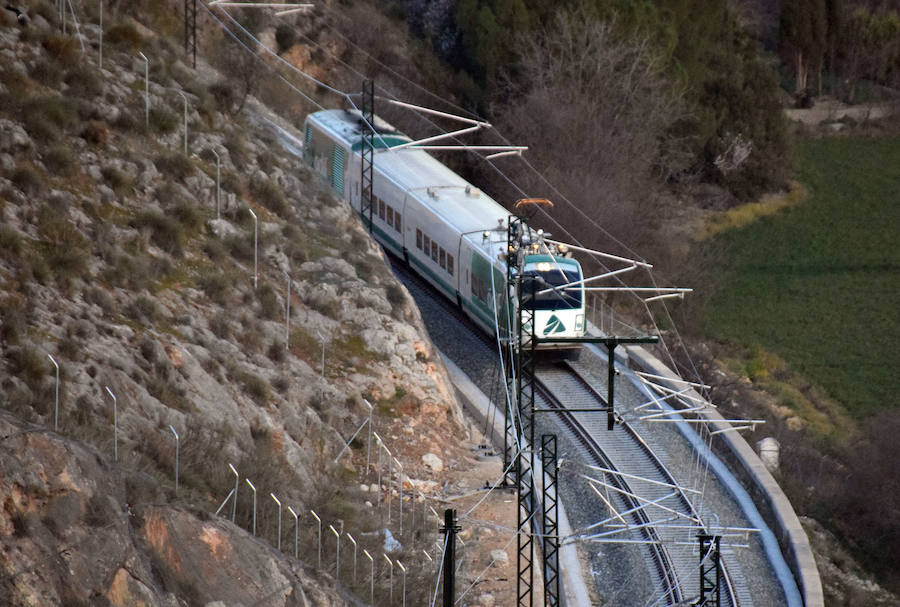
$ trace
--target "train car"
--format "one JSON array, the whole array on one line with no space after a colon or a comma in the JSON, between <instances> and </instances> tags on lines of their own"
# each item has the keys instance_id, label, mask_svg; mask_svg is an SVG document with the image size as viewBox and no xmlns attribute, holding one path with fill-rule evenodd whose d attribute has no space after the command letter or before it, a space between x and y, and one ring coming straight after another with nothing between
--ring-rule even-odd
<instances>
[{"instance_id":1,"label":"train car","mask_svg":"<svg viewBox=\"0 0 900 607\"><path fill-rule=\"evenodd\" d=\"M373 235L385 248L401 258L445 296L456 303L482 330L503 336L508 333L508 291L506 287L507 222L509 214L502 206L423 150L405 146L411 139L376 117L375 150L373 156ZM544 243L539 232L525 228L533 239L524 260L524 271L536 277L540 287L528 305L535 310L535 332L538 336L583 337L585 328L585 307L580 264L568 254ZM344 110L325 110L310 114L305 122L304 159L329 182L336 195L361 212L361 148L364 123L359 112Z\"/></svg>"}]
</instances>

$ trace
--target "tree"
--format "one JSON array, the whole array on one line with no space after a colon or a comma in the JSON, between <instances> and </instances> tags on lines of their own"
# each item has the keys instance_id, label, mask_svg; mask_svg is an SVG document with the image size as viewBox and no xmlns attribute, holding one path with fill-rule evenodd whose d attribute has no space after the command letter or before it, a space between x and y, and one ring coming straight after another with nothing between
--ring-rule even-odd
<instances>
[{"instance_id":1,"label":"tree","mask_svg":"<svg viewBox=\"0 0 900 607\"><path fill-rule=\"evenodd\" d=\"M529 145L528 158L581 212L558 204L552 215L567 227L581 226L577 238L594 246L609 247L595 228L585 223L584 216L592 217L612 233L628 233L634 241L652 232L652 204L666 177L687 165L687 156L683 142L673 141L666 133L683 114L684 104L663 72L664 67L647 39L627 41L620 37L613 23L599 20L583 9L561 12L553 22L526 36L520 36L516 45L519 67L514 80L507 79L510 95L498 117L499 127L518 143ZM514 176L530 194L558 198L540 179L524 171Z\"/></svg>"},{"instance_id":2,"label":"tree","mask_svg":"<svg viewBox=\"0 0 900 607\"><path fill-rule=\"evenodd\" d=\"M827 29L828 23L826 7L826 0L783 0L781 8L780 27L780 50L786 62L794 64L795 92L807 91L810 69L817 73L822 64L827 44Z\"/></svg>"}]
</instances>

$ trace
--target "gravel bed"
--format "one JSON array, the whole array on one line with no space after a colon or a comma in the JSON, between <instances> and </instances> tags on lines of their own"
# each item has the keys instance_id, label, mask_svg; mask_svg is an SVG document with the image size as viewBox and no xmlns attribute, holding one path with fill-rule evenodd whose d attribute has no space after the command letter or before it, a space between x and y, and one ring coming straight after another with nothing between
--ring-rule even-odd
<instances>
[{"instance_id":1,"label":"gravel bed","mask_svg":"<svg viewBox=\"0 0 900 607\"><path fill-rule=\"evenodd\" d=\"M453 360L485 394L495 401L502 401L503 377L494 349L487 346L473 324L461 329L459 320L451 314L453 306L416 278L395 267L395 272L416 301L430 336L436 347ZM644 549L630 545L598 544L580 544L579 552L588 565L594 581L594 598L602 605L640 606L652 603L659 592L655 573L651 571L645 559ZM722 526L749 527L749 523L733 498L711 472L705 476L697 472L695 453L672 424L636 422L638 431L651 446L673 475L687 486L703 489L704 494L694 503L707 521L715 511ZM726 566L752 588L752 605L759 607L786 604L784 593L766 557L758 534L753 533L746 542L743 538L734 539L735 543L748 543L750 548L723 549ZM565 472L565 466L560 474L560 493L573 529L579 529L597 520L597 500L587 483ZM573 458L583 455L582 448L566 438L568 434L548 419L538 418L537 433L554 432L558 434L560 458ZM593 369L591 380L602 393L606 388L606 361L586 351L579 362ZM645 397L628 381L617 382L616 398L623 408L633 407L645 401ZM670 550L697 550L693 546L675 547ZM698 589L684 588L686 596L694 595ZM686 541L696 542L695 538L686 536Z\"/></svg>"}]
</instances>

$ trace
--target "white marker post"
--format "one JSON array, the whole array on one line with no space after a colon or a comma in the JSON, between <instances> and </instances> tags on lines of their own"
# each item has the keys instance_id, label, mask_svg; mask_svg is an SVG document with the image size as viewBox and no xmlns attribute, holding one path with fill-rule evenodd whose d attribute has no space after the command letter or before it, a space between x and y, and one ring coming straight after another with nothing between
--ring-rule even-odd
<instances>
[{"instance_id":1,"label":"white marker post","mask_svg":"<svg viewBox=\"0 0 900 607\"><path fill-rule=\"evenodd\" d=\"M278 522L277 531L278 535L277 542L277 548L280 553L281 549L281 533L282 511L282 505L280 501L274 494L270 492L270 497L275 501L278 506Z\"/></svg>"},{"instance_id":2,"label":"white marker post","mask_svg":"<svg viewBox=\"0 0 900 607\"><path fill-rule=\"evenodd\" d=\"M177 432L171 424L169 424L169 427L174 436L175 440L175 492L177 496L179 484L179 436Z\"/></svg>"},{"instance_id":3,"label":"white marker post","mask_svg":"<svg viewBox=\"0 0 900 607\"><path fill-rule=\"evenodd\" d=\"M258 277L258 220L257 216L252 209L248 207L248 210L253 218L254 222L254 276L253 274L254 282L254 289L257 289Z\"/></svg>"},{"instance_id":4,"label":"white marker post","mask_svg":"<svg viewBox=\"0 0 900 607\"><path fill-rule=\"evenodd\" d=\"M227 464L235 476L235 485L233 495L234 500L233 503L232 516L231 520L233 524L235 522L237 501L239 484L239 473L231 463Z\"/></svg>"},{"instance_id":5,"label":"white marker post","mask_svg":"<svg viewBox=\"0 0 900 607\"><path fill-rule=\"evenodd\" d=\"M56 375L55 400L54 427L54 431L58 433L58 421L59 399L59 366L52 355L48 354L48 357L52 363L55 367Z\"/></svg>"},{"instance_id":6,"label":"white marker post","mask_svg":"<svg viewBox=\"0 0 900 607\"><path fill-rule=\"evenodd\" d=\"M339 582L340 564L340 540L341 534L332 526L334 525L329 525L329 528L336 537L336 564L335 579Z\"/></svg>"},{"instance_id":7,"label":"white marker post","mask_svg":"<svg viewBox=\"0 0 900 607\"><path fill-rule=\"evenodd\" d=\"M214 155L216 159L216 218L220 220L220 194L221 190L220 183L220 168L221 164L219 155L214 149L210 148L210 150Z\"/></svg>"},{"instance_id":8,"label":"white marker post","mask_svg":"<svg viewBox=\"0 0 900 607\"><path fill-rule=\"evenodd\" d=\"M374 605L374 560L372 556L368 552L365 548L363 551L365 556L370 560L370 604Z\"/></svg>"},{"instance_id":9,"label":"white marker post","mask_svg":"<svg viewBox=\"0 0 900 607\"><path fill-rule=\"evenodd\" d=\"M139 56L144 60L145 64L145 126L149 131L149 113L150 109L149 86L149 60L142 52L138 52Z\"/></svg>"},{"instance_id":10,"label":"white marker post","mask_svg":"<svg viewBox=\"0 0 900 607\"><path fill-rule=\"evenodd\" d=\"M185 93L179 90L176 90L183 99L184 109L184 154L187 155L188 153L188 101Z\"/></svg>"},{"instance_id":11,"label":"white marker post","mask_svg":"<svg viewBox=\"0 0 900 607\"><path fill-rule=\"evenodd\" d=\"M257 489L249 479L245 479L245 481L250 487L253 492L253 504L252 527L252 532L254 537L256 536L256 532L257 514L256 510L257 504Z\"/></svg>"},{"instance_id":12,"label":"white marker post","mask_svg":"<svg viewBox=\"0 0 900 607\"><path fill-rule=\"evenodd\" d=\"M314 510L309 510L313 516L317 520L318 526L318 536L317 569L321 569L321 546L322 523L321 519Z\"/></svg>"},{"instance_id":13,"label":"white marker post","mask_svg":"<svg viewBox=\"0 0 900 607\"><path fill-rule=\"evenodd\" d=\"M117 400L115 395L108 386L104 387L113 400L114 406L114 461L117 462L118 460L117 435Z\"/></svg>"},{"instance_id":14,"label":"white marker post","mask_svg":"<svg viewBox=\"0 0 900 607\"><path fill-rule=\"evenodd\" d=\"M295 558L299 558L298 554L299 542L299 515L291 508L293 507L288 506L288 510L290 514L294 517L295 521Z\"/></svg>"},{"instance_id":15,"label":"white marker post","mask_svg":"<svg viewBox=\"0 0 900 607\"><path fill-rule=\"evenodd\" d=\"M355 586L357 579L357 542L349 532L346 535L348 539L353 545L354 549L353 573L353 582Z\"/></svg>"}]
</instances>

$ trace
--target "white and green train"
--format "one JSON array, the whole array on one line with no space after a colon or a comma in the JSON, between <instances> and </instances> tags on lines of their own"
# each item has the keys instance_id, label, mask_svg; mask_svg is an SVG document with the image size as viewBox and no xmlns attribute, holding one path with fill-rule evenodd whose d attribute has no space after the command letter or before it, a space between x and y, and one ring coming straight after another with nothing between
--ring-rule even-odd
<instances>
[{"instance_id":1,"label":"white and green train","mask_svg":"<svg viewBox=\"0 0 900 607\"><path fill-rule=\"evenodd\" d=\"M507 332L506 248L508 211L422 149L403 146L412 140L376 117L376 130L372 185L373 190L372 231L376 239L390 251L406 260L410 266L448 298L456 302L473 321L490 334ZM581 265L558 248L547 244L535 234L533 253L525 255L524 272L539 276L540 289L529 305L535 309L535 332L539 337L570 338L582 337L586 328ZM359 212L361 208L361 150L364 124L358 111L326 110L310 114L305 123L304 157L331 185L336 195L348 202Z\"/></svg>"}]
</instances>

